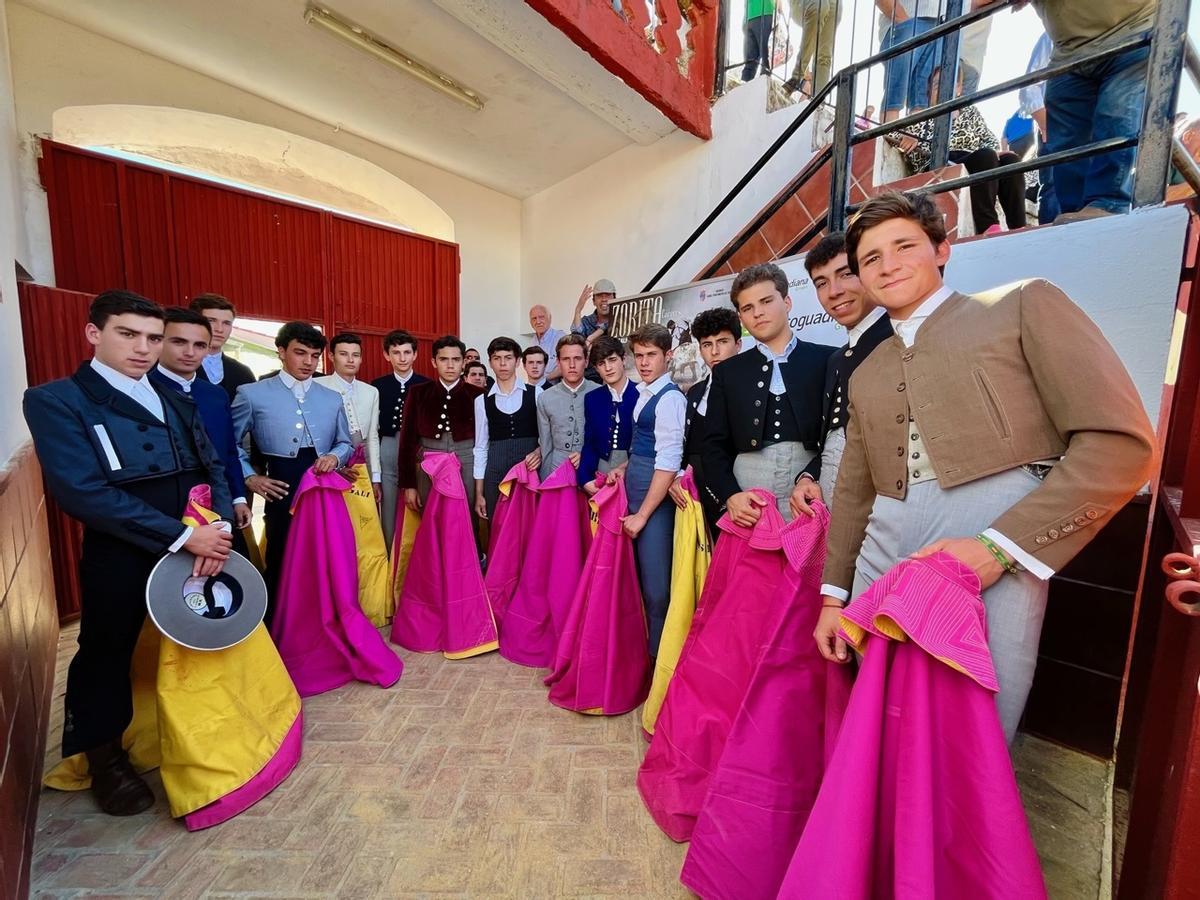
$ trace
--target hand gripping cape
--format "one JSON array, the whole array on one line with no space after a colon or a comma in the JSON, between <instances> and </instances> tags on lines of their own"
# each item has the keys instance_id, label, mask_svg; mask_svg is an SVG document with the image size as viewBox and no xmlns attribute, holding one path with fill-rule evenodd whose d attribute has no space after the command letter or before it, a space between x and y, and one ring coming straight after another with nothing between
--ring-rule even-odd
<instances>
[{"instance_id":1,"label":"hand gripping cape","mask_svg":"<svg viewBox=\"0 0 1200 900\"><path fill-rule=\"evenodd\" d=\"M524 561L535 533L539 478L536 470L532 470L522 461L512 467L499 485L500 495L493 516L488 566L485 576L485 585L495 620L501 628L504 614L516 589Z\"/></svg>"},{"instance_id":2,"label":"hand gripping cape","mask_svg":"<svg viewBox=\"0 0 1200 900\"><path fill-rule=\"evenodd\" d=\"M391 586L388 550L384 539L374 492L365 461L364 447L359 446L351 457L348 468L354 477L353 485L343 494L353 527L358 564L358 600L360 608L374 626L378 628L388 625L393 617L395 602Z\"/></svg>"},{"instance_id":3,"label":"hand gripping cape","mask_svg":"<svg viewBox=\"0 0 1200 900\"><path fill-rule=\"evenodd\" d=\"M643 728L647 735L653 735L657 718L689 631L711 562L711 544L696 484L690 466L681 480L681 484L687 495L685 506L675 512L675 518L670 599L649 694L642 711Z\"/></svg>"},{"instance_id":4,"label":"hand gripping cape","mask_svg":"<svg viewBox=\"0 0 1200 900\"><path fill-rule=\"evenodd\" d=\"M355 533L344 497L352 484L337 471L321 474L310 468L300 480L292 506L292 521L283 560L271 633L301 696L314 696L355 680L387 687L399 680L404 666L360 608Z\"/></svg>"},{"instance_id":5,"label":"hand gripping cape","mask_svg":"<svg viewBox=\"0 0 1200 900\"><path fill-rule=\"evenodd\" d=\"M246 810L285 780L300 759L303 731L300 698L264 625L260 625L240 644L218 651L199 651L186 648L161 635L148 617L137 644L131 671L134 715L121 740L139 772L159 767L172 817L183 817L186 828L193 831L219 824ZM86 757L78 753L65 759L44 778L47 786L63 790L83 790L90 786ZM196 527L219 519L210 509L212 492L206 484L192 488L183 523Z\"/></svg>"},{"instance_id":6,"label":"hand gripping cape","mask_svg":"<svg viewBox=\"0 0 1200 900\"><path fill-rule=\"evenodd\" d=\"M681 877L682 883L707 900L735 900L746 897L775 897L818 792L849 699L852 682L851 667L828 662L821 655L812 636L821 610L820 582L825 556L829 513L824 505L817 503L812 518L800 516L783 528L782 539L787 565L779 585L773 627L763 647L694 828Z\"/></svg>"},{"instance_id":7,"label":"hand gripping cape","mask_svg":"<svg viewBox=\"0 0 1200 900\"><path fill-rule=\"evenodd\" d=\"M675 841L688 841L734 719L740 708L762 646L781 604L778 587L787 564L782 542L783 520L769 491L754 489L766 505L753 528L738 526L726 514L718 523L721 532L700 601L656 724L655 732L636 779L643 801L660 828Z\"/></svg>"},{"instance_id":8,"label":"hand gripping cape","mask_svg":"<svg viewBox=\"0 0 1200 900\"><path fill-rule=\"evenodd\" d=\"M998 687L987 645L985 611L976 574L946 553L902 562L877 581L844 611L841 634L865 655L829 767L782 886L779 897L873 900L1044 898L1046 893L993 697Z\"/></svg>"},{"instance_id":9,"label":"hand gripping cape","mask_svg":"<svg viewBox=\"0 0 1200 900\"><path fill-rule=\"evenodd\" d=\"M500 654L509 660L528 667L547 668L553 664L555 652L592 538L587 501L578 488L575 466L567 459L543 481L538 489L537 521L542 539L531 543L522 568L516 589L504 613L500 629Z\"/></svg>"},{"instance_id":10,"label":"hand gripping cape","mask_svg":"<svg viewBox=\"0 0 1200 900\"><path fill-rule=\"evenodd\" d=\"M449 659L465 658L497 649L497 635L481 572L459 460L454 453L426 452L420 464L433 482L417 533L392 626L391 641L415 652L441 652Z\"/></svg>"},{"instance_id":11,"label":"hand gripping cape","mask_svg":"<svg viewBox=\"0 0 1200 900\"><path fill-rule=\"evenodd\" d=\"M552 705L587 714L621 715L634 709L645 699L650 675L646 622L634 560L632 539L625 534L620 519L628 513L628 501L622 479L601 489L591 500L597 528L556 649L553 671L545 680Z\"/></svg>"}]
</instances>

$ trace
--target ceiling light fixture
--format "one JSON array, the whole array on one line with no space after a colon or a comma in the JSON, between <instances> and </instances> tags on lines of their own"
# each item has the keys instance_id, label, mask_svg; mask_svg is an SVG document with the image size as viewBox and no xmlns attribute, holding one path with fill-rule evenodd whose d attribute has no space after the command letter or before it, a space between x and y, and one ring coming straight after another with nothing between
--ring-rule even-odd
<instances>
[{"instance_id":1,"label":"ceiling light fixture","mask_svg":"<svg viewBox=\"0 0 1200 900\"><path fill-rule=\"evenodd\" d=\"M448 76L433 69L357 26L345 22L323 8L311 6L305 10L304 19L307 23L317 26L368 53L377 59L419 80L457 101L478 111L483 109L483 101L475 91L465 88Z\"/></svg>"}]
</instances>

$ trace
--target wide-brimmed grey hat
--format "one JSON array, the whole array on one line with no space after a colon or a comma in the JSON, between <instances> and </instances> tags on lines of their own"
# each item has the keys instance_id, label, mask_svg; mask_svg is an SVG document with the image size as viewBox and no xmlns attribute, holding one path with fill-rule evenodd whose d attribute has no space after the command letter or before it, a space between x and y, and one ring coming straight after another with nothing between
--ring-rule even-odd
<instances>
[{"instance_id":1,"label":"wide-brimmed grey hat","mask_svg":"<svg viewBox=\"0 0 1200 900\"><path fill-rule=\"evenodd\" d=\"M164 635L179 644L194 650L209 651L221 650L238 644L251 634L263 620L267 604L267 590L261 574L245 557L232 551L220 574L209 577L192 575L195 556L183 549L165 555L155 566L147 582L146 599L148 612L153 622Z\"/></svg>"},{"instance_id":2,"label":"wide-brimmed grey hat","mask_svg":"<svg viewBox=\"0 0 1200 900\"><path fill-rule=\"evenodd\" d=\"M603 278L596 281L593 287L593 294L611 294L615 296L617 292L614 284L610 279Z\"/></svg>"}]
</instances>

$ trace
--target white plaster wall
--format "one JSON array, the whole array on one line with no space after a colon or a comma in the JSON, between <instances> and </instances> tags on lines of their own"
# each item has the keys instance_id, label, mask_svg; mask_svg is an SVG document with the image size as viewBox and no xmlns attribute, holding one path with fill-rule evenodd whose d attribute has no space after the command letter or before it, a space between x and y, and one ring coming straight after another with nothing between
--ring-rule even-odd
<instances>
[{"instance_id":1,"label":"white plaster wall","mask_svg":"<svg viewBox=\"0 0 1200 900\"><path fill-rule=\"evenodd\" d=\"M19 210L18 142L13 103L13 91L4 7L0 4L0 349L0 384L3 388L0 392L0 462L7 462L16 448L26 440L28 433L21 411L21 397L26 384L25 362L21 334L15 267L16 262L25 264L29 257Z\"/></svg>"},{"instance_id":2,"label":"white plaster wall","mask_svg":"<svg viewBox=\"0 0 1200 900\"><path fill-rule=\"evenodd\" d=\"M396 152L199 73L17 4L7 5L16 109L16 128L21 144L21 193L30 248L30 269L39 282L54 284L45 199L36 174L36 136L52 134L54 112L66 107L116 104L173 107L215 114L265 125L323 143L378 165L423 193L453 220L455 235L461 249L461 320L464 340L479 346L492 336L529 327L521 310L521 206L518 200Z\"/></svg>"},{"instance_id":3,"label":"white plaster wall","mask_svg":"<svg viewBox=\"0 0 1200 900\"><path fill-rule=\"evenodd\" d=\"M713 140L704 142L678 131L650 145L626 147L573 176L524 200L522 211L522 275L524 307L541 302L551 310L556 327L566 328L582 286L604 276L615 282L619 296L635 295L797 114L799 106L767 113L767 79L759 78L728 93L713 108ZM811 122L799 131L722 216L659 283L660 288L687 282L798 172L812 155Z\"/></svg>"}]
</instances>

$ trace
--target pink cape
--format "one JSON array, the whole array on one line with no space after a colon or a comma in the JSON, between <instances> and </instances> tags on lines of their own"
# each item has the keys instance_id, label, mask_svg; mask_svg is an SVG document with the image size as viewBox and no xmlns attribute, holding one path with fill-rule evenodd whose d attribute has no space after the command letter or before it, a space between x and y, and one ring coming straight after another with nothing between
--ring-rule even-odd
<instances>
[{"instance_id":1,"label":"pink cape","mask_svg":"<svg viewBox=\"0 0 1200 900\"><path fill-rule=\"evenodd\" d=\"M662 830L675 841L689 840L731 727L745 697L761 649L781 606L779 584L787 565L781 538L785 523L772 495L761 489L753 489L766 503L754 528L739 527L726 515L717 523L721 531L701 598L637 779L638 788L650 814Z\"/></svg>"},{"instance_id":2,"label":"pink cape","mask_svg":"<svg viewBox=\"0 0 1200 900\"><path fill-rule=\"evenodd\" d=\"M986 641L986 617L976 573L945 553L901 562L850 605L842 618L843 635L865 655L826 775L778 896L789 898L838 898L842 900L965 898L972 900L1043 898L1047 895L992 694L997 688Z\"/></svg>"},{"instance_id":3,"label":"pink cape","mask_svg":"<svg viewBox=\"0 0 1200 900\"><path fill-rule=\"evenodd\" d=\"M854 679L849 668L825 661L812 637L821 611L821 570L825 562L825 539L830 512L818 502L813 519L801 515L783 528L783 548L788 563L778 589L781 601L773 612L774 626L762 650L700 812L679 880L707 900L748 897L774 897L790 862L832 751Z\"/></svg>"},{"instance_id":4,"label":"pink cape","mask_svg":"<svg viewBox=\"0 0 1200 900\"><path fill-rule=\"evenodd\" d=\"M356 679L388 688L400 678L404 667L361 610L358 599L358 570L353 527L343 495L352 485L338 472L319 474L310 468L301 479L293 501L291 526L284 554L271 635L301 697L323 693Z\"/></svg>"},{"instance_id":5,"label":"pink cape","mask_svg":"<svg viewBox=\"0 0 1200 900\"><path fill-rule=\"evenodd\" d=\"M618 716L634 709L646 699L651 671L648 650L647 627L634 560L632 539L623 532L621 519L629 509L623 481L619 480L599 491L591 501L599 523L556 649L553 671L545 680L551 704L579 712Z\"/></svg>"},{"instance_id":6,"label":"pink cape","mask_svg":"<svg viewBox=\"0 0 1200 900\"><path fill-rule=\"evenodd\" d=\"M426 502L392 625L391 640L407 649L419 652L441 652L449 658L464 658L496 649L497 634L482 577L459 460L454 453L426 452L420 464L433 483Z\"/></svg>"},{"instance_id":7,"label":"pink cape","mask_svg":"<svg viewBox=\"0 0 1200 900\"><path fill-rule=\"evenodd\" d=\"M504 614L500 629L500 654L514 663L535 668L548 668L553 664L555 651L592 538L587 501L577 484L575 466L567 459L538 487L537 523L540 539L530 544L516 589Z\"/></svg>"},{"instance_id":8,"label":"pink cape","mask_svg":"<svg viewBox=\"0 0 1200 900\"><path fill-rule=\"evenodd\" d=\"M516 589L524 559L529 549L530 541L536 534L538 473L520 461L509 470L500 485L500 493L491 524L491 538L485 585L494 616L499 626Z\"/></svg>"}]
</instances>

